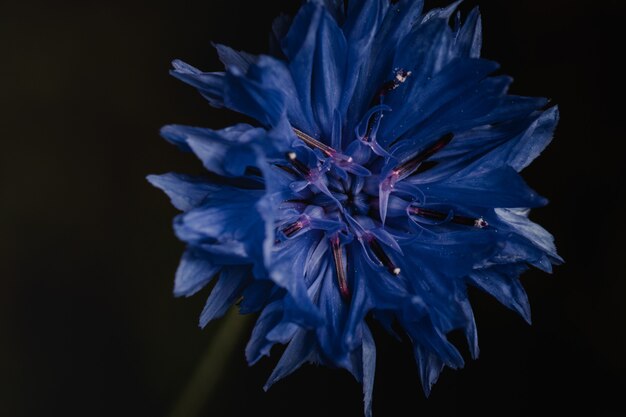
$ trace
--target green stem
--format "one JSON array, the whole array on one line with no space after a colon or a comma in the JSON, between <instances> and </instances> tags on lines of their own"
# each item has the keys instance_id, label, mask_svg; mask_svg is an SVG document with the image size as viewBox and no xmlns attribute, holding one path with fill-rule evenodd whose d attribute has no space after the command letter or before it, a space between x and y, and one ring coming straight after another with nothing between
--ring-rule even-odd
<instances>
[{"instance_id":1,"label":"green stem","mask_svg":"<svg viewBox=\"0 0 626 417\"><path fill-rule=\"evenodd\" d=\"M236 308L232 308L227 314L208 347L193 375L169 416L172 417L195 417L199 416L205 405L214 394L214 389L220 381L226 370L233 352L236 348L243 332L247 328L246 324L249 320L249 316L243 316L239 314Z\"/></svg>"}]
</instances>

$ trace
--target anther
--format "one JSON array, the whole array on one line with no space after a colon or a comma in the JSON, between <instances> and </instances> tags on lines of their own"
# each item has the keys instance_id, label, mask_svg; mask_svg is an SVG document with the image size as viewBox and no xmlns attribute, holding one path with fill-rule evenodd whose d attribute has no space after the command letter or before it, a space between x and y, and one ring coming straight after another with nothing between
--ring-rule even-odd
<instances>
[{"instance_id":1,"label":"anther","mask_svg":"<svg viewBox=\"0 0 626 417\"><path fill-rule=\"evenodd\" d=\"M372 253L376 256L383 266L385 266L392 275L397 276L401 273L401 269L395 265L384 250L380 244L375 238L371 237L368 241L369 246L372 251Z\"/></svg>"},{"instance_id":2,"label":"anther","mask_svg":"<svg viewBox=\"0 0 626 417\"><path fill-rule=\"evenodd\" d=\"M477 218L479 219L475 219L474 223L474 227L479 228L483 228L488 227L488 222L486 221L482 218Z\"/></svg>"},{"instance_id":3,"label":"anther","mask_svg":"<svg viewBox=\"0 0 626 417\"><path fill-rule=\"evenodd\" d=\"M341 164L346 163L350 164L353 162L353 158L350 156L346 156L338 152L333 148L321 142L307 134L296 128L292 128L297 137L303 141L303 142L311 147L319 150L328 157L332 158L337 163Z\"/></svg>"},{"instance_id":4,"label":"anther","mask_svg":"<svg viewBox=\"0 0 626 417\"><path fill-rule=\"evenodd\" d=\"M336 235L331 238L331 246L333 254L337 276L338 284L341 296L346 300L350 298L350 293L349 289L344 265L343 264L343 254L340 243L339 237Z\"/></svg>"},{"instance_id":5,"label":"anther","mask_svg":"<svg viewBox=\"0 0 626 417\"><path fill-rule=\"evenodd\" d=\"M287 237L291 237L301 230L304 226L304 222L300 220L299 220L295 222L282 229L282 233Z\"/></svg>"},{"instance_id":6,"label":"anther","mask_svg":"<svg viewBox=\"0 0 626 417\"><path fill-rule=\"evenodd\" d=\"M397 69L394 78L384 83L378 92L378 96L380 97L384 96L392 91L396 89L407 80L407 79L412 73L411 71L407 71L403 69Z\"/></svg>"},{"instance_id":7,"label":"anther","mask_svg":"<svg viewBox=\"0 0 626 417\"><path fill-rule=\"evenodd\" d=\"M321 151L328 157L335 155L337 153L335 149L321 142L296 128L292 128L297 137L301 140L306 144L313 148L319 149Z\"/></svg>"},{"instance_id":8,"label":"anther","mask_svg":"<svg viewBox=\"0 0 626 417\"><path fill-rule=\"evenodd\" d=\"M450 222L461 225L473 227L481 229L488 227L488 222L482 218L475 218L459 215L453 215L450 217L447 213L434 210L417 207L411 207L410 212L415 215L425 218L440 221L444 221L449 218Z\"/></svg>"},{"instance_id":9,"label":"anther","mask_svg":"<svg viewBox=\"0 0 626 417\"><path fill-rule=\"evenodd\" d=\"M443 136L430 146L399 165L393 170L393 174L399 177L406 177L415 171L420 165L423 162L431 157L450 143L454 136L451 132Z\"/></svg>"}]
</instances>

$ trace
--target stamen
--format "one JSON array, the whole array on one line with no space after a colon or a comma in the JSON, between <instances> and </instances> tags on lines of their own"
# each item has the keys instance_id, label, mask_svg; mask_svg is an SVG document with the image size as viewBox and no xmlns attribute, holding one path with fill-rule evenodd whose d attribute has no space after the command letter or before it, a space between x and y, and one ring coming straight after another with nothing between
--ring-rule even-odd
<instances>
[{"instance_id":1,"label":"stamen","mask_svg":"<svg viewBox=\"0 0 626 417\"><path fill-rule=\"evenodd\" d=\"M401 273L401 269L395 265L386 253L380 244L376 239L372 237L368 241L369 246L375 256L376 256L383 266L385 266L392 275L397 276Z\"/></svg>"},{"instance_id":2,"label":"stamen","mask_svg":"<svg viewBox=\"0 0 626 417\"><path fill-rule=\"evenodd\" d=\"M336 150L329 146L321 142L296 128L292 128L297 137L300 139L306 144L313 148L319 149L321 151L327 156L332 156L336 154Z\"/></svg>"},{"instance_id":3,"label":"stamen","mask_svg":"<svg viewBox=\"0 0 626 417\"><path fill-rule=\"evenodd\" d=\"M350 293L349 289L344 265L343 264L343 255L340 243L339 237L336 235L331 238L331 245L337 274L337 278L340 291L341 295L344 299L350 299Z\"/></svg>"},{"instance_id":4,"label":"stamen","mask_svg":"<svg viewBox=\"0 0 626 417\"><path fill-rule=\"evenodd\" d=\"M411 207L410 210L411 213L425 218L434 220L443 221L448 218L448 214L441 212L433 210L416 207Z\"/></svg>"},{"instance_id":5,"label":"stamen","mask_svg":"<svg viewBox=\"0 0 626 417\"><path fill-rule=\"evenodd\" d=\"M291 164L301 175L305 176L305 177L309 175L310 171L309 167L308 167L303 163L297 159L297 156L295 152L291 151L286 154L287 158Z\"/></svg>"},{"instance_id":6,"label":"stamen","mask_svg":"<svg viewBox=\"0 0 626 417\"><path fill-rule=\"evenodd\" d=\"M307 134L303 132L296 128L292 128L297 137L303 141L306 144L313 148L318 149L324 153L328 157L333 158L333 160L341 166L341 164L350 164L353 162L353 158L350 156L346 156L338 152L333 148L319 141Z\"/></svg>"},{"instance_id":7,"label":"stamen","mask_svg":"<svg viewBox=\"0 0 626 417\"><path fill-rule=\"evenodd\" d=\"M417 169L421 163L431 157L451 142L454 136L451 132L443 136L429 147L399 165L393 170L393 174L399 177L404 177L409 175Z\"/></svg>"},{"instance_id":8,"label":"stamen","mask_svg":"<svg viewBox=\"0 0 626 417\"><path fill-rule=\"evenodd\" d=\"M411 207L410 212L415 215L429 219L441 221L444 221L448 219L453 223L461 225L473 227L481 229L488 227L488 222L482 218L474 218L466 216L458 215L454 215L451 217L444 212L428 209L417 207Z\"/></svg>"},{"instance_id":9,"label":"stamen","mask_svg":"<svg viewBox=\"0 0 626 417\"><path fill-rule=\"evenodd\" d=\"M474 227L479 228L485 228L489 226L488 222L486 221L482 218L477 218L479 219L475 219L474 226Z\"/></svg>"},{"instance_id":10,"label":"stamen","mask_svg":"<svg viewBox=\"0 0 626 417\"><path fill-rule=\"evenodd\" d=\"M300 220L297 221L289 225L282 230L282 232L285 236L290 237L291 237L301 230L304 226L304 222Z\"/></svg>"},{"instance_id":11,"label":"stamen","mask_svg":"<svg viewBox=\"0 0 626 417\"><path fill-rule=\"evenodd\" d=\"M414 174L419 174L427 171L439 165L439 162L435 161L425 161L420 164L420 165L414 172Z\"/></svg>"}]
</instances>

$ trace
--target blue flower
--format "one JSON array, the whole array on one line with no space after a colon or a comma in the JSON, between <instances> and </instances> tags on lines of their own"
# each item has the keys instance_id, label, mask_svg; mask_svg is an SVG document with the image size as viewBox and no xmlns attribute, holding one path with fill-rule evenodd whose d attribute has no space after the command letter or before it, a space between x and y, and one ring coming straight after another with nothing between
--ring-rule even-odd
<instances>
[{"instance_id":1,"label":"blue flower","mask_svg":"<svg viewBox=\"0 0 626 417\"><path fill-rule=\"evenodd\" d=\"M530 265L550 273L552 264L561 263L550 234L528 219L528 210L548 202L527 186L519 174L552 140L559 113L555 107L547 108L547 100L506 94L512 78L495 74L499 64L481 58L481 19L476 9L463 20L456 11L458 3L424 13L420 0L366 0L345 2L313 0L305 3L292 21L282 16L273 25L273 54L256 56L216 44L225 72L203 72L178 60L173 63L173 75L196 88L214 107L225 107L255 119L259 125L240 124L220 130L176 125L164 126L162 136L183 150L195 153L209 173L203 178L170 173L148 178L151 183L165 191L181 213L174 221L175 234L188 245L175 277L174 295L191 296L213 280L217 280L199 320L202 327L237 303L242 314L260 312L245 354L252 365L279 343L287 346L265 388L309 362L347 369L363 384L366 415L370 415L376 351L365 317L373 317L392 333L401 328L411 341L426 395L444 367L462 368L463 357L447 339L449 331L463 330L473 358L478 355L476 327L467 292L468 285L483 289L530 322L529 303L518 278Z\"/></svg>"}]
</instances>

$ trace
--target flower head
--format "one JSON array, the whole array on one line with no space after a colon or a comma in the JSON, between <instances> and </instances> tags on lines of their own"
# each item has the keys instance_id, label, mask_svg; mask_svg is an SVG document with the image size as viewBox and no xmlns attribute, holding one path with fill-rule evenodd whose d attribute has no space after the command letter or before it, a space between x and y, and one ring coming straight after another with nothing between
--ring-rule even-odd
<instances>
[{"instance_id":1,"label":"flower head","mask_svg":"<svg viewBox=\"0 0 626 417\"><path fill-rule=\"evenodd\" d=\"M162 135L183 150L193 152L210 173L204 178L170 173L148 179L168 194L181 213L175 220L175 234L189 246L176 273L174 294L188 297L217 279L200 319L201 327L222 314L238 300L241 313L261 312L245 352L249 363L255 363L277 343L288 345L267 383L267 387L308 361L347 369L363 384L366 414L370 415L375 366L375 344L365 319L371 315L391 331L396 322L412 342L424 389L427 395L443 367L462 368L464 360L445 335L458 328L465 333L473 358L478 355L476 328L466 287L479 287L530 321L529 304L517 277L531 265L549 272L553 263L560 263L551 235L528 219L528 209L546 204L518 175L551 141L558 117L556 107L546 109L546 99L507 95L511 77L493 74L499 65L481 58L481 20L475 9L462 21L456 10L457 4L424 13L420 0L369 0L344 2L312 0L304 4L293 20L279 18L273 26L274 54L255 56L220 45L215 46L226 71L206 73L177 60L171 74L198 89L211 105L231 109L255 119L259 125L240 124L219 130L175 125L163 127Z\"/></svg>"}]
</instances>

